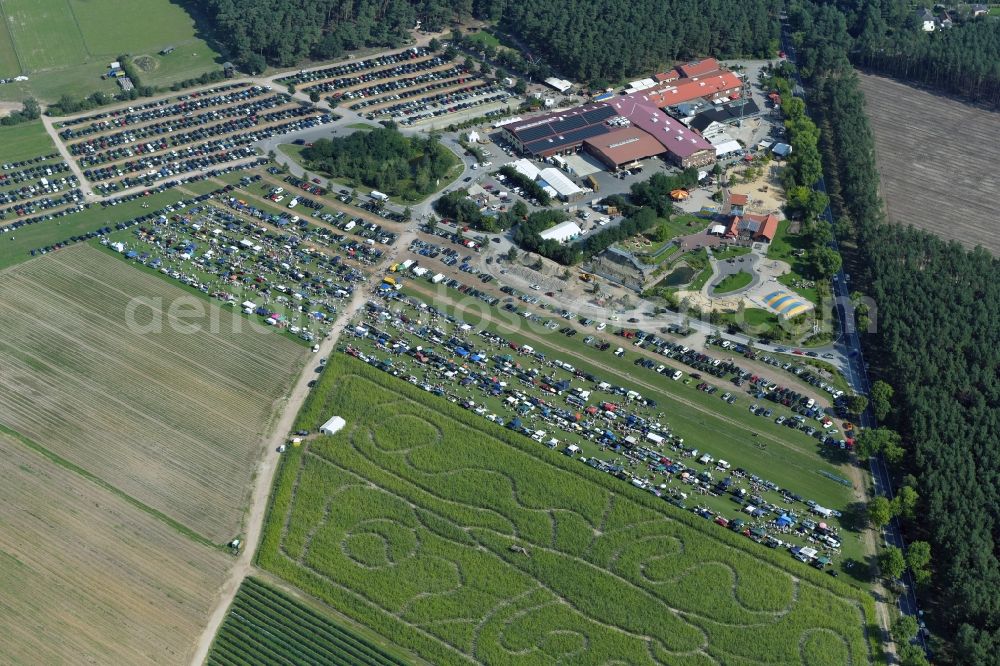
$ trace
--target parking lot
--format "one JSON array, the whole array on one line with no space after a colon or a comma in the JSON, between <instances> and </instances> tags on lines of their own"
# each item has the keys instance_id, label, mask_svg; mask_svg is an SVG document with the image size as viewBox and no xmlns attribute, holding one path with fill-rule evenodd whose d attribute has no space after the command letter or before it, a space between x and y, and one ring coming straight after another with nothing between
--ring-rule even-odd
<instances>
[{"instance_id":1,"label":"parking lot","mask_svg":"<svg viewBox=\"0 0 1000 666\"><path fill-rule=\"evenodd\" d=\"M60 159L57 153L0 165L0 220L28 217L43 211L56 212L73 209L84 202L77 178L71 173L68 165Z\"/></svg>"},{"instance_id":2,"label":"parking lot","mask_svg":"<svg viewBox=\"0 0 1000 666\"><path fill-rule=\"evenodd\" d=\"M206 169L216 169L230 163L254 159L257 155L254 143L277 135L323 125L334 120L330 114L306 102L294 100L285 93L274 93L267 87L243 83L227 85L110 112L104 112L71 120L59 126L59 136L97 192L105 196L137 186L151 186L163 180Z\"/></svg>"},{"instance_id":3,"label":"parking lot","mask_svg":"<svg viewBox=\"0 0 1000 666\"><path fill-rule=\"evenodd\" d=\"M391 119L404 127L483 106L504 103L511 95L503 85L489 83L477 73L469 70L456 57L448 58L444 53L435 53L424 47L415 47L403 51L288 76L277 80L281 84L296 86L306 93L330 94L327 98L331 105L339 105L361 114L370 120Z\"/></svg>"},{"instance_id":4,"label":"parking lot","mask_svg":"<svg viewBox=\"0 0 1000 666\"><path fill-rule=\"evenodd\" d=\"M300 226L271 213L239 204L233 195L218 192L215 196L190 205L180 202L163 213L124 230L111 233L102 242L130 260L144 265L205 294L229 304L263 324L285 330L306 341L312 342L326 335L340 305L369 274L357 265L365 258L369 264L378 261L382 253L354 237L335 233L315 225Z\"/></svg>"}]
</instances>

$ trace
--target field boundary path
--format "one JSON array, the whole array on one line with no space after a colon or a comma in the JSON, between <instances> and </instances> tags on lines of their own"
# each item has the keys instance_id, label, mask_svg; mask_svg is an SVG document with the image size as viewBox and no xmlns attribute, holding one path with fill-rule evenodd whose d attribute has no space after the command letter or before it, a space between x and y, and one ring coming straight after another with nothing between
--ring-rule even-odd
<instances>
[{"instance_id":1,"label":"field boundary path","mask_svg":"<svg viewBox=\"0 0 1000 666\"><path fill-rule=\"evenodd\" d=\"M235 596L245 578L257 571L253 563L260 540L279 459L275 449L287 439L300 409L310 392L309 383L315 376L315 363L307 361L286 402L270 436L266 438L256 472L244 529L243 547L220 591L205 628L196 645L191 662L192 666L201 666L206 660L209 650ZM320 344L319 352L315 356L316 361L329 357L345 326L366 303L370 295L369 287L380 281L386 267L394 262L400 248L406 248L414 236L413 231L404 231L391 251L387 253L381 264L373 268L371 282L359 286L346 308L342 309L329 334Z\"/></svg>"}]
</instances>

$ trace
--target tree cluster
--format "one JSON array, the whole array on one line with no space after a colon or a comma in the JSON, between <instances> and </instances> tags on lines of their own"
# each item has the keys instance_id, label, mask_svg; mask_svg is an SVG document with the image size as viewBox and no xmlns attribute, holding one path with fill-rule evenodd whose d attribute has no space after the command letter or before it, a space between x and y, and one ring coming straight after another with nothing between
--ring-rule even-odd
<instances>
[{"instance_id":1,"label":"tree cluster","mask_svg":"<svg viewBox=\"0 0 1000 666\"><path fill-rule=\"evenodd\" d=\"M355 132L347 136L318 140L311 146L302 151L302 156L312 168L328 174L334 178L343 178L407 200L417 200L437 190L441 179L447 176L449 170L456 162L456 157L433 136L424 138L419 136L407 137L393 128L379 128L369 131Z\"/></svg>"},{"instance_id":2,"label":"tree cluster","mask_svg":"<svg viewBox=\"0 0 1000 666\"><path fill-rule=\"evenodd\" d=\"M38 119L41 115L39 103L33 98L29 97L23 100L23 109L19 111L13 111L6 116L0 119L0 125L5 126L11 126Z\"/></svg>"},{"instance_id":3,"label":"tree cluster","mask_svg":"<svg viewBox=\"0 0 1000 666\"><path fill-rule=\"evenodd\" d=\"M697 169L689 168L674 176L668 176L662 173L656 173L645 181L636 183L631 186L631 201L634 205L653 209L658 217L667 218L673 210L672 200L670 196L671 192L678 189L686 189L694 187L698 181L698 174Z\"/></svg>"}]
</instances>

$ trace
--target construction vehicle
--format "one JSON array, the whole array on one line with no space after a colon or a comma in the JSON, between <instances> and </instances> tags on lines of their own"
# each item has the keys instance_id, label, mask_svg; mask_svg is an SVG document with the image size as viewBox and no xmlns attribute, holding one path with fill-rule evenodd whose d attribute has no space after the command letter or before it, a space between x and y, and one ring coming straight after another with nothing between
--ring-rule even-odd
<instances>
[{"instance_id":1,"label":"construction vehicle","mask_svg":"<svg viewBox=\"0 0 1000 666\"><path fill-rule=\"evenodd\" d=\"M583 273L579 276L582 281L586 282L590 282L593 278L590 274L586 273Z\"/></svg>"}]
</instances>

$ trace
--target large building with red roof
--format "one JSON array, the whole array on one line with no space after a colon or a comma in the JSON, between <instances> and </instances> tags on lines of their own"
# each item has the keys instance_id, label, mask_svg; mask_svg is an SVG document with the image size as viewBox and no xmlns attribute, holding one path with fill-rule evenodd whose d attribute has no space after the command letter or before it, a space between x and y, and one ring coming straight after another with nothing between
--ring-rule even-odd
<instances>
[{"instance_id":1,"label":"large building with red roof","mask_svg":"<svg viewBox=\"0 0 1000 666\"><path fill-rule=\"evenodd\" d=\"M716 101L725 97L731 99L740 97L744 81L732 72L721 72L707 76L692 78L683 78L676 81L638 92L632 94L645 96L646 100L658 107L663 108L692 101L701 98Z\"/></svg>"},{"instance_id":2,"label":"large building with red roof","mask_svg":"<svg viewBox=\"0 0 1000 666\"><path fill-rule=\"evenodd\" d=\"M663 154L665 150L663 145L646 132L634 126L627 126L613 129L609 132L596 137L585 140L583 144L583 149L595 157L611 170L615 170L643 159Z\"/></svg>"},{"instance_id":3,"label":"large building with red roof","mask_svg":"<svg viewBox=\"0 0 1000 666\"><path fill-rule=\"evenodd\" d=\"M639 95L628 95L617 98L609 103L618 115L629 120L631 124L647 133L663 146L664 152L670 161L683 168L708 166L715 163L715 148L704 138L686 126L650 104L642 102Z\"/></svg>"}]
</instances>

